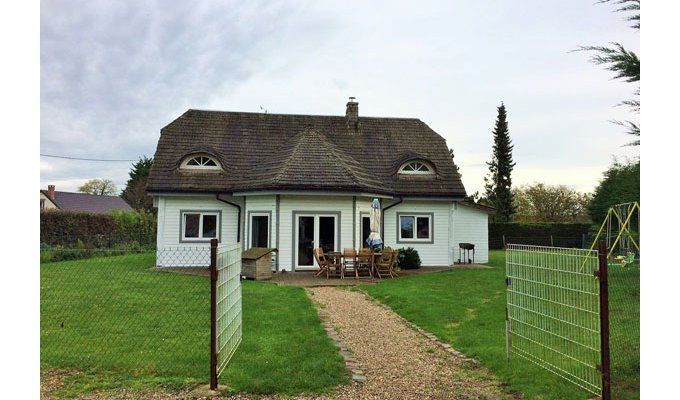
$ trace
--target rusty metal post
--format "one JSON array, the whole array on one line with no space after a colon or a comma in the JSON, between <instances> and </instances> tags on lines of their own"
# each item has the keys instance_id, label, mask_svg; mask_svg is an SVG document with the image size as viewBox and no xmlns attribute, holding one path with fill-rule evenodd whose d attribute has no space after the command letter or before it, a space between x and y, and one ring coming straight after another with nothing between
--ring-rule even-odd
<instances>
[{"instance_id":1,"label":"rusty metal post","mask_svg":"<svg viewBox=\"0 0 680 400\"><path fill-rule=\"evenodd\" d=\"M210 349L211 353L210 376L210 390L216 390L218 386L217 367L218 360L217 345L217 300L217 253L218 239L212 239L210 243L211 254L210 259L211 292L211 338Z\"/></svg>"},{"instance_id":2,"label":"rusty metal post","mask_svg":"<svg viewBox=\"0 0 680 400\"><path fill-rule=\"evenodd\" d=\"M600 302L600 314L601 362L602 386L602 400L611 400L611 382L610 359L609 332L609 312L608 289L608 273L607 269L608 265L607 255L608 251L605 240L599 242L598 254L599 258L599 274Z\"/></svg>"}]
</instances>

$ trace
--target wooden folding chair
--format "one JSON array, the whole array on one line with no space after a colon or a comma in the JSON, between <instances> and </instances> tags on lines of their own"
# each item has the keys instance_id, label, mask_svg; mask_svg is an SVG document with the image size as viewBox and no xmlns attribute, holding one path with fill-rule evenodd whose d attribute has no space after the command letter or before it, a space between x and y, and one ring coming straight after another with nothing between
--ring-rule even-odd
<instances>
[{"instance_id":1,"label":"wooden folding chair","mask_svg":"<svg viewBox=\"0 0 680 400\"><path fill-rule=\"evenodd\" d=\"M325 254L324 254L322 249L320 248L314 248L313 251L314 258L315 258L319 266L319 269L314 276L318 276L322 274L327 274L328 265L328 261Z\"/></svg>"},{"instance_id":2,"label":"wooden folding chair","mask_svg":"<svg viewBox=\"0 0 680 400\"><path fill-rule=\"evenodd\" d=\"M344 278L348 273L352 273L355 277L355 278L359 278L357 267L357 253L356 249L352 248L343 248L343 273L342 278Z\"/></svg>"},{"instance_id":3,"label":"wooden folding chair","mask_svg":"<svg viewBox=\"0 0 680 400\"><path fill-rule=\"evenodd\" d=\"M392 278L394 277L394 264L396 260L394 256L395 251L391 249L385 249L380 257L377 261L375 265L375 271L379 278L387 277L388 276Z\"/></svg>"},{"instance_id":4,"label":"wooden folding chair","mask_svg":"<svg viewBox=\"0 0 680 400\"><path fill-rule=\"evenodd\" d=\"M396 270L396 266L398 258L399 252L399 250L394 248L392 256L391 271L394 277L398 277L399 275Z\"/></svg>"},{"instance_id":5,"label":"wooden folding chair","mask_svg":"<svg viewBox=\"0 0 680 400\"><path fill-rule=\"evenodd\" d=\"M356 268L358 277L368 277L373 278L373 250L366 248L361 248L358 253L357 256Z\"/></svg>"},{"instance_id":6,"label":"wooden folding chair","mask_svg":"<svg viewBox=\"0 0 680 400\"><path fill-rule=\"evenodd\" d=\"M332 277L337 277L342 278L343 272L342 253L338 252L328 252L327 255L327 265L326 272L327 278Z\"/></svg>"}]
</instances>

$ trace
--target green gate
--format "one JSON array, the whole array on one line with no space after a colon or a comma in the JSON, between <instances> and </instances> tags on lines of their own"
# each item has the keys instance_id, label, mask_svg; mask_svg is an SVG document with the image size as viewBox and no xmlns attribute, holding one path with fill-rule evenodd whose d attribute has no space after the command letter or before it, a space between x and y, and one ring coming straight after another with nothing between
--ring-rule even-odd
<instances>
[{"instance_id":1,"label":"green gate","mask_svg":"<svg viewBox=\"0 0 680 400\"><path fill-rule=\"evenodd\" d=\"M506 267L507 305L506 312L507 356L516 355L540 366L598 396L602 395L600 292L600 283L597 277L598 265L598 251L588 250L509 244L506 250Z\"/></svg>"}]
</instances>

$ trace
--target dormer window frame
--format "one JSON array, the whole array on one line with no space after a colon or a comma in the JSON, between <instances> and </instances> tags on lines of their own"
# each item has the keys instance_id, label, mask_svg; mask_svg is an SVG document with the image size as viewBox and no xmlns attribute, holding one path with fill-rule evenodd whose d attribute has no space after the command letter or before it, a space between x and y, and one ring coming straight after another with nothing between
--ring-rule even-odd
<instances>
[{"instance_id":1,"label":"dormer window frame","mask_svg":"<svg viewBox=\"0 0 680 400\"><path fill-rule=\"evenodd\" d=\"M213 171L218 171L222 170L222 166L220 162L213 156L209 154L205 153L192 153L194 154L187 155L182 161L180 165L180 169L190 170Z\"/></svg>"},{"instance_id":2,"label":"dormer window frame","mask_svg":"<svg viewBox=\"0 0 680 400\"><path fill-rule=\"evenodd\" d=\"M431 163L423 160L409 160L401 165L399 169L399 174L416 175L434 175L434 168Z\"/></svg>"}]
</instances>

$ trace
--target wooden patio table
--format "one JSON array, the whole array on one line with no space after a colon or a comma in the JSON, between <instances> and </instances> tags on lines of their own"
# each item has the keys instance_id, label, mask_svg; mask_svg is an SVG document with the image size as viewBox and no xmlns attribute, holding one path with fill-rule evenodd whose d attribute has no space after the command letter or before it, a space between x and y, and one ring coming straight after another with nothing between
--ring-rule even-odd
<instances>
[{"instance_id":1,"label":"wooden patio table","mask_svg":"<svg viewBox=\"0 0 680 400\"><path fill-rule=\"evenodd\" d=\"M341 276L344 276L344 264L345 266L344 260L345 256L344 253L336 251L327 252L327 256L329 260L329 264L332 261L341 265L342 272ZM377 276L376 265L379 261L382 256L382 252L378 252L372 251L371 254L372 254L370 267L371 277Z\"/></svg>"}]
</instances>

